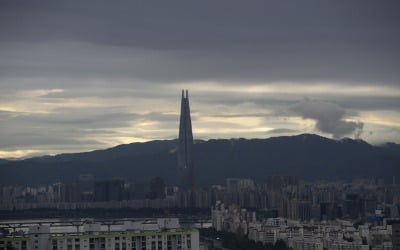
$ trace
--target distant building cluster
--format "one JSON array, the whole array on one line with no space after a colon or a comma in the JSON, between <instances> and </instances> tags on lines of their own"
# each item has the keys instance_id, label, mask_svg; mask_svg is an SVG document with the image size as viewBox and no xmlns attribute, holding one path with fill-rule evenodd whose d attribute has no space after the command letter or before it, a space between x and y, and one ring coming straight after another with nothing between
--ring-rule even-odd
<instances>
[{"instance_id":1,"label":"distant building cluster","mask_svg":"<svg viewBox=\"0 0 400 250\"><path fill-rule=\"evenodd\" d=\"M356 179L351 182L337 181L326 182L328 181L305 182L294 176L268 176L265 182L257 183L250 179L228 178L225 185L214 185L209 187L188 189L183 190L173 186L165 186L161 178L153 178L149 184L141 184L127 183L121 180L97 181L89 188L79 183L57 183L52 185L38 187L4 186L0 188L0 210L17 210L35 208L55 208L64 209L87 208L121 208L125 207L138 208L210 208L219 200L226 204L236 204L244 208L264 211L265 216L304 220L331 220L340 219L363 220L381 220L386 217L399 217L400 191L399 186L385 185L372 179Z\"/></svg>"},{"instance_id":2,"label":"distant building cluster","mask_svg":"<svg viewBox=\"0 0 400 250\"><path fill-rule=\"evenodd\" d=\"M236 205L225 206L222 202L218 201L212 209L212 223L214 228L218 231L226 231L248 236L248 238L257 242L274 244L279 240L283 240L290 249L297 250L322 250L326 249L335 250L368 250L372 249L377 250L392 250L399 249L400 245L400 219L385 219L381 222L367 222L360 224L355 224L350 220L312 221L293 220L281 217L271 218L259 217L255 211L249 211Z\"/></svg>"},{"instance_id":3,"label":"distant building cluster","mask_svg":"<svg viewBox=\"0 0 400 250\"><path fill-rule=\"evenodd\" d=\"M173 198L177 190L172 188L166 188L162 179L157 177L150 180L150 183L143 183L139 184L131 183L127 183L122 180L109 180L97 181L89 185L83 182L61 183L57 183L50 185L36 187L22 186L4 186L0 188L0 210L11 210L15 209L19 210L35 208L53 208L64 209L87 208L114 208L131 207L135 208L150 207L158 208L165 207L174 207L176 202Z\"/></svg>"},{"instance_id":4,"label":"distant building cluster","mask_svg":"<svg viewBox=\"0 0 400 250\"><path fill-rule=\"evenodd\" d=\"M162 250L198 250L200 245L199 240L199 232L195 229L185 229L180 226L178 219L170 218L165 219L158 219L150 221L117 221L113 224L105 221L92 222L88 221L83 223L77 222L78 230L76 231L71 230L67 220L47 225L45 221L35 225L30 225L27 230L11 233L0 232L0 249L32 250L36 249L45 250L117 250L143 250L147 249ZM23 227L25 223L21 223L17 226Z\"/></svg>"}]
</instances>

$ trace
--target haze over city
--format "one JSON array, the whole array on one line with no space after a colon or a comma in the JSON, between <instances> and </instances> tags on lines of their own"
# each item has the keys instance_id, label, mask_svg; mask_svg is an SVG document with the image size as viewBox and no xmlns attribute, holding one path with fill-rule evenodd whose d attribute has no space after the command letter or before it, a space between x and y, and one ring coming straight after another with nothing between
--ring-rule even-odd
<instances>
[{"instance_id":1,"label":"haze over city","mask_svg":"<svg viewBox=\"0 0 400 250\"><path fill-rule=\"evenodd\" d=\"M400 22L398 1L317 1L306 0L293 3L285 1L167 1L163 2L139 1L121 2L95 1L0 1L0 158L15 158L58 153L88 151L126 143L178 138L180 89L190 89L191 110L194 139L225 138L266 138L274 136L313 133L336 139L347 137L362 139L373 144L388 142L400 143L400 79L399 68L400 36L398 30Z\"/></svg>"}]
</instances>

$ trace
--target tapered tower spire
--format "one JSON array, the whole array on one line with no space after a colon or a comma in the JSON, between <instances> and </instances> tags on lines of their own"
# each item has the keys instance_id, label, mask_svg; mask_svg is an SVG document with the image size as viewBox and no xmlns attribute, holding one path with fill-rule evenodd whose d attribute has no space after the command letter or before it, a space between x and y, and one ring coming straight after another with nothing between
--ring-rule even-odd
<instances>
[{"instance_id":1,"label":"tapered tower spire","mask_svg":"<svg viewBox=\"0 0 400 250\"><path fill-rule=\"evenodd\" d=\"M192 159L193 138L190 111L188 94L188 90L186 90L186 97L184 89L182 92L181 107L180 122L179 131L178 154L178 179L180 188L185 190L194 188L194 180L193 157Z\"/></svg>"}]
</instances>

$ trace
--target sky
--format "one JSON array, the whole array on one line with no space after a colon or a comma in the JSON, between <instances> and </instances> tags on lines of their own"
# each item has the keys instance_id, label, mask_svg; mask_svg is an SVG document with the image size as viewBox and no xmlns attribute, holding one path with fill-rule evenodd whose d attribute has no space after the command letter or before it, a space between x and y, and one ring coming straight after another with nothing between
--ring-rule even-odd
<instances>
[{"instance_id":1,"label":"sky","mask_svg":"<svg viewBox=\"0 0 400 250\"><path fill-rule=\"evenodd\" d=\"M39 155L87 151L114 146L118 144L177 138L181 89L188 89L192 116L194 139L227 138L263 138L312 133L335 139L347 137L361 139L373 144L388 142L400 143L400 17L400 4L398 0L309 0L295 1L289 0L247 1L225 0L195 1L105 1L101 0L91 1L37 1L1 0L0 6L0 158L18 158Z\"/></svg>"}]
</instances>

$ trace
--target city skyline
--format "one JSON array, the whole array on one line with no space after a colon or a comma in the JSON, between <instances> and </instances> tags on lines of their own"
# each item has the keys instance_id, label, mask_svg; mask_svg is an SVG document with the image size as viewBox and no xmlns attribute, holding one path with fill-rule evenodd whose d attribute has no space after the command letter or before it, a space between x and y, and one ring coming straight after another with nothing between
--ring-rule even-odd
<instances>
[{"instance_id":1,"label":"city skyline","mask_svg":"<svg viewBox=\"0 0 400 250\"><path fill-rule=\"evenodd\" d=\"M345 2L304 0L300 3L288 3L281 1L245 3L241 1L226 1L195 3L172 1L161 3L135 2L116 4L105 1L70 1L59 3L44 1L37 3L5 0L0 3L0 29L4 35L0 37L0 158L14 158L102 149L125 143L178 138L179 107L176 101L180 89L189 89L191 93L193 131L196 139L227 138L266 138L275 136L313 133L336 139L346 137L359 138L373 144L388 142L400 143L400 81L398 56L400 51L398 2L389 0L384 2L354 0Z\"/></svg>"}]
</instances>

